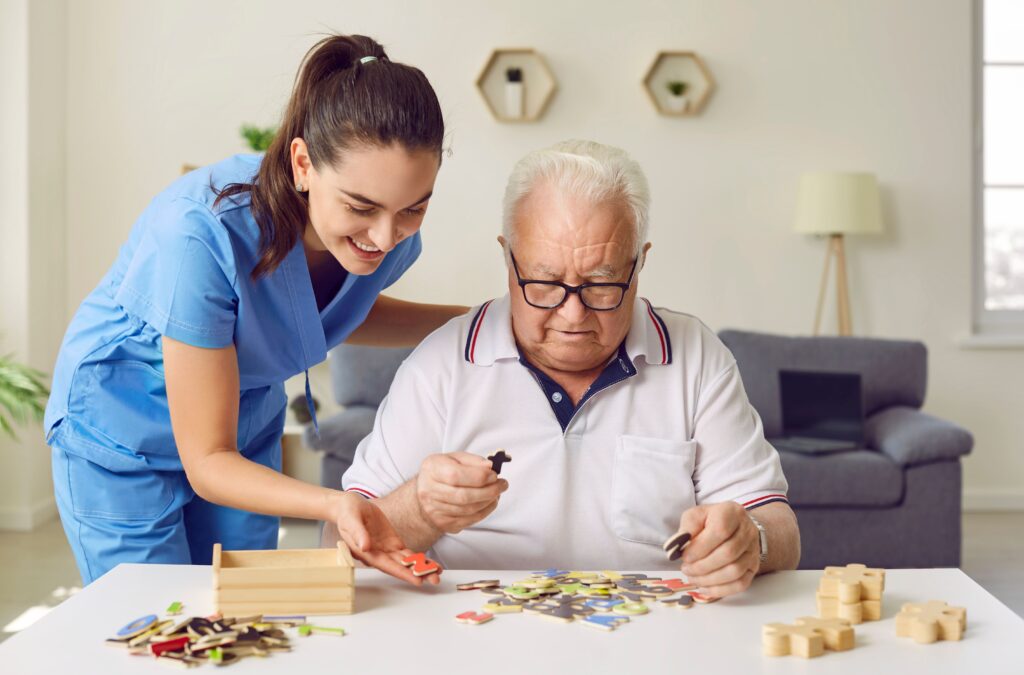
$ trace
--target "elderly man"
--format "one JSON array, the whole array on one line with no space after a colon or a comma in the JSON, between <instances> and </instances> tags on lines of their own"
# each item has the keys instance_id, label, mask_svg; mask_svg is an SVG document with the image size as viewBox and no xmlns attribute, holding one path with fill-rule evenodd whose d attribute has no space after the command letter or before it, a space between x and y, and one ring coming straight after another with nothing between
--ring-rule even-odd
<instances>
[{"instance_id":1,"label":"elderly man","mask_svg":"<svg viewBox=\"0 0 1024 675\"><path fill-rule=\"evenodd\" d=\"M375 500L411 549L427 550L446 567L512 569L668 569L675 566L710 595L724 596L746 589L757 573L795 567L799 557L799 528L785 497L787 486L776 451L764 439L760 419L747 400L734 359L712 331L693 316L659 309L637 295L638 280L647 256L648 187L640 166L623 151L591 142L571 141L526 155L515 167L505 194L503 246L510 292L453 321L429 336L404 363L377 415L373 432L361 443L342 486ZM680 563L668 561L661 545L678 530L693 535ZM499 479L485 457L500 447L512 457Z\"/></svg>"}]
</instances>

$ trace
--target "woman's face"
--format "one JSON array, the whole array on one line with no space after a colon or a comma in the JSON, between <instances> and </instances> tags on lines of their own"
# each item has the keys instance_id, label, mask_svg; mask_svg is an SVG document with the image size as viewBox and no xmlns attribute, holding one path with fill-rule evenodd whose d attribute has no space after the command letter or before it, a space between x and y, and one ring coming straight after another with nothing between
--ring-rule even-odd
<instances>
[{"instance_id":1,"label":"woman's face","mask_svg":"<svg viewBox=\"0 0 1024 675\"><path fill-rule=\"evenodd\" d=\"M398 144L381 147L368 146L347 150L338 165L313 168L305 142L297 137L291 144L292 169L297 183L308 193L309 219L303 238L307 250L329 252L350 274L365 275L373 273L387 254L400 242L416 233L421 226L440 165L438 153L428 150L410 151Z\"/></svg>"}]
</instances>

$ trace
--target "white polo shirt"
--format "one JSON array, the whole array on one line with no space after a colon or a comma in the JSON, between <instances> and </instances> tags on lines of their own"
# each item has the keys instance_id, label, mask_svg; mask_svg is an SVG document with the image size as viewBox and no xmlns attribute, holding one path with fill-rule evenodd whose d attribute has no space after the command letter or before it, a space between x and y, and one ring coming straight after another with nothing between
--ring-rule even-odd
<instances>
[{"instance_id":1,"label":"white polo shirt","mask_svg":"<svg viewBox=\"0 0 1024 675\"><path fill-rule=\"evenodd\" d=\"M669 569L678 565L667 560L661 544L677 530L681 513L696 504L737 501L749 509L786 498L787 485L776 450L765 440L760 418L747 399L734 358L717 336L694 316L653 308L647 300L636 299L630 330L618 353L575 408L564 390L521 358L512 331L508 295L484 304L432 333L399 368L389 393L378 410L373 431L359 444L352 467L344 474L343 488L371 498L388 494L417 474L424 458L433 453L466 451L486 457L502 447L513 457L500 474L511 483L494 512L483 521L455 535L442 536L430 555L448 569Z\"/></svg>"}]
</instances>

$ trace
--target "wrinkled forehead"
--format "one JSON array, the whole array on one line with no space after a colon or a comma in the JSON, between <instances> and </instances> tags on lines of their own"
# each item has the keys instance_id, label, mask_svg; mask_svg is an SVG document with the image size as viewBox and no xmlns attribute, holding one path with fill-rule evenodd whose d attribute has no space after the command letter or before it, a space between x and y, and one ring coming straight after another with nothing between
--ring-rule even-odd
<instances>
[{"instance_id":1,"label":"wrinkled forehead","mask_svg":"<svg viewBox=\"0 0 1024 675\"><path fill-rule=\"evenodd\" d=\"M610 276L631 263L637 251L636 239L637 235L631 212L623 199L610 198L595 202L568 194L548 186L541 186L532 191L519 205L513 227L513 252L520 267L557 276L573 271L586 275L603 267Z\"/></svg>"}]
</instances>

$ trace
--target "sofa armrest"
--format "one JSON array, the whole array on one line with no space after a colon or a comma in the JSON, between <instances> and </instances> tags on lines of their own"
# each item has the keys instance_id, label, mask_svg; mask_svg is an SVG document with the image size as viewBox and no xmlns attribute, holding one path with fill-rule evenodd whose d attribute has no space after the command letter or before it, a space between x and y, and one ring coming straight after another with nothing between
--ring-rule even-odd
<instances>
[{"instance_id":1,"label":"sofa armrest","mask_svg":"<svg viewBox=\"0 0 1024 675\"><path fill-rule=\"evenodd\" d=\"M903 467L943 460L954 460L971 452L973 445L973 437L968 431L957 425L909 407L893 406L870 416L865 423L865 433L867 445L886 454L895 462Z\"/></svg>"},{"instance_id":2,"label":"sofa armrest","mask_svg":"<svg viewBox=\"0 0 1024 675\"><path fill-rule=\"evenodd\" d=\"M336 414L319 422L319 438L311 424L306 426L303 433L303 441L305 445L316 450L322 450L332 455L351 461L359 442L372 431L377 409L369 406L351 406Z\"/></svg>"}]
</instances>

